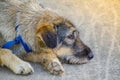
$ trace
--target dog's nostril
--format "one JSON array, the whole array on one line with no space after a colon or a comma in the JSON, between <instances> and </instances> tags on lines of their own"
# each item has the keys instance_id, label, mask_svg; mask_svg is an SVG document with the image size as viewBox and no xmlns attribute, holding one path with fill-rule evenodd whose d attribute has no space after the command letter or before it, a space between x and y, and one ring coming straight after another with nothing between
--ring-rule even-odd
<instances>
[{"instance_id":1,"label":"dog's nostril","mask_svg":"<svg viewBox=\"0 0 120 80\"><path fill-rule=\"evenodd\" d=\"M87 54L88 60L91 60L94 56L90 48L86 48L85 50L84 48L85 53Z\"/></svg>"},{"instance_id":2,"label":"dog's nostril","mask_svg":"<svg viewBox=\"0 0 120 80\"><path fill-rule=\"evenodd\" d=\"M88 55L88 60L91 60L94 56L92 52L91 51Z\"/></svg>"}]
</instances>

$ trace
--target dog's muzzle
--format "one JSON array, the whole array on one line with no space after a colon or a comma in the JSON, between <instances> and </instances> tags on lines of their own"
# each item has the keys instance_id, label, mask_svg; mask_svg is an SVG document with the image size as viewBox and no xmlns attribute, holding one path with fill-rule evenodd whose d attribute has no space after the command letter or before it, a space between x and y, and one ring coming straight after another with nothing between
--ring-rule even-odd
<instances>
[{"instance_id":1,"label":"dog's muzzle","mask_svg":"<svg viewBox=\"0 0 120 80\"><path fill-rule=\"evenodd\" d=\"M75 55L77 57L81 57L79 58L83 57L87 57L88 60L91 60L94 56L90 48L87 47L85 48L81 51L77 51Z\"/></svg>"}]
</instances>

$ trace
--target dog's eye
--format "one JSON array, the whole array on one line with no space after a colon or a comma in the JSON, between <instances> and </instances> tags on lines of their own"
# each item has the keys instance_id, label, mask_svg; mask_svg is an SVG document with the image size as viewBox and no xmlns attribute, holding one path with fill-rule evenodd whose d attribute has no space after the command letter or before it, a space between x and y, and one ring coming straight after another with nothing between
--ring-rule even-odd
<instances>
[{"instance_id":1,"label":"dog's eye","mask_svg":"<svg viewBox=\"0 0 120 80\"><path fill-rule=\"evenodd\" d=\"M74 35L72 34L68 36L67 37L67 38L72 39L74 39Z\"/></svg>"}]
</instances>

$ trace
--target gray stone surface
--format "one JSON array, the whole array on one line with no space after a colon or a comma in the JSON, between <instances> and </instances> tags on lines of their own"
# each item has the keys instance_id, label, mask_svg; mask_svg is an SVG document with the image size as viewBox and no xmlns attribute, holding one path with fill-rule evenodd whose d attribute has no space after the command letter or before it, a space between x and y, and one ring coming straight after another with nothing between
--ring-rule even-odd
<instances>
[{"instance_id":1,"label":"gray stone surface","mask_svg":"<svg viewBox=\"0 0 120 80\"><path fill-rule=\"evenodd\" d=\"M27 76L16 75L6 68L0 68L0 80L120 80L120 0L40 0L41 4L42 4L45 6L47 6L55 10L61 14L63 16L69 19L76 25L80 32L80 36L83 41L84 42L89 46L90 46L93 51L95 56L93 60L90 61L92 62L82 65L73 65L63 64L63 65L65 69L65 73L61 76L51 75L44 71L42 67L40 65L36 64L32 64L32 65L35 70L34 74ZM3 3L4 2L0 2L0 12L2 11Z\"/></svg>"}]
</instances>

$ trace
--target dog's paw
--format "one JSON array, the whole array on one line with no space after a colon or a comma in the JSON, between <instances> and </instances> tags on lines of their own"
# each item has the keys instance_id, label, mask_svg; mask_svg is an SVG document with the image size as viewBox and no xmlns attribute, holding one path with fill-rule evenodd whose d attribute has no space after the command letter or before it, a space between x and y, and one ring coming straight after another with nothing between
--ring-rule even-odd
<instances>
[{"instance_id":1,"label":"dog's paw","mask_svg":"<svg viewBox=\"0 0 120 80\"><path fill-rule=\"evenodd\" d=\"M7 67L12 70L15 74L29 74L35 71L33 69L32 67L29 63L22 60L16 56L17 55L12 54L11 50L5 49L0 49L0 57L1 63L2 65Z\"/></svg>"},{"instance_id":2,"label":"dog's paw","mask_svg":"<svg viewBox=\"0 0 120 80\"><path fill-rule=\"evenodd\" d=\"M15 74L30 74L34 72L33 68L32 67L29 63L22 61L20 63L16 63L12 64L15 66L11 66L11 68Z\"/></svg>"},{"instance_id":3,"label":"dog's paw","mask_svg":"<svg viewBox=\"0 0 120 80\"><path fill-rule=\"evenodd\" d=\"M64 71L64 70L61 64L58 60L54 60L49 63L48 64L47 71L48 69L49 73L53 74L58 75L62 74Z\"/></svg>"},{"instance_id":4,"label":"dog's paw","mask_svg":"<svg viewBox=\"0 0 120 80\"><path fill-rule=\"evenodd\" d=\"M73 56L66 56L63 58L61 58L61 62L63 63L72 64L84 64L88 62L88 59L86 58L80 58Z\"/></svg>"}]
</instances>

